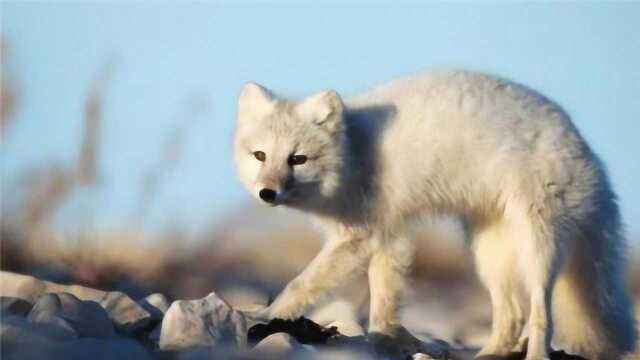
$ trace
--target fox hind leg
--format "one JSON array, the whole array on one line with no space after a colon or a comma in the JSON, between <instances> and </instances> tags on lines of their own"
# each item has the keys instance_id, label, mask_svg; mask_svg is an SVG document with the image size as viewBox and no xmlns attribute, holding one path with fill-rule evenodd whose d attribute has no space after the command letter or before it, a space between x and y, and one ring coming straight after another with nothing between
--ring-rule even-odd
<instances>
[{"instance_id":1,"label":"fox hind leg","mask_svg":"<svg viewBox=\"0 0 640 360\"><path fill-rule=\"evenodd\" d=\"M521 244L521 250L519 260L520 270L524 276L526 289L530 302L530 311L528 321L528 328L529 336L526 360L539 360L548 359L554 327L552 315L552 297L560 269L564 261L566 249L570 247L570 241L575 238L577 231L572 227L571 222L558 219L551 221L549 216L542 216L546 212L539 210L531 213L527 221L523 222Z\"/></svg>"}]
</instances>

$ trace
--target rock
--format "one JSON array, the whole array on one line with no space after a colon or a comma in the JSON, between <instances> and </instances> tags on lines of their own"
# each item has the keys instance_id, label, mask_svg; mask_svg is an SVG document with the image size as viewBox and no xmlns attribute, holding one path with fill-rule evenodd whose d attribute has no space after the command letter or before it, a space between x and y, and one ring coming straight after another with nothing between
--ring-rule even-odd
<instances>
[{"instance_id":1,"label":"rock","mask_svg":"<svg viewBox=\"0 0 640 360\"><path fill-rule=\"evenodd\" d=\"M154 344L158 346L159 346L160 337L161 337L162 324L160 323L151 331L147 337L148 340Z\"/></svg>"},{"instance_id":2,"label":"rock","mask_svg":"<svg viewBox=\"0 0 640 360\"><path fill-rule=\"evenodd\" d=\"M95 360L128 359L143 360L151 360L152 356L142 345L133 340L120 338L106 339L83 338L75 341L69 342L64 344L61 350L65 355L65 359L80 360L88 359Z\"/></svg>"},{"instance_id":3,"label":"rock","mask_svg":"<svg viewBox=\"0 0 640 360\"><path fill-rule=\"evenodd\" d=\"M124 293L118 292L109 292L100 302L109 315L117 330L125 334L130 335L135 334L148 327L151 323L152 318L150 313Z\"/></svg>"},{"instance_id":4,"label":"rock","mask_svg":"<svg viewBox=\"0 0 640 360\"><path fill-rule=\"evenodd\" d=\"M68 293L73 295L82 300L91 300L96 302L103 306L116 326L117 330L128 335L133 334L147 327L151 322L151 314L125 294L120 292L106 292L99 290L76 285L65 285L39 280L30 276L2 271L0 273L0 294L23 299L29 302L34 303L42 296L48 293Z\"/></svg>"},{"instance_id":5,"label":"rock","mask_svg":"<svg viewBox=\"0 0 640 360\"><path fill-rule=\"evenodd\" d=\"M40 298L30 313L28 317L30 321L35 322L53 323L66 328L69 326L81 337L111 337L115 335L114 329L110 319L106 311L97 303L93 301L82 301L73 295L66 293L59 294L48 294Z\"/></svg>"},{"instance_id":6,"label":"rock","mask_svg":"<svg viewBox=\"0 0 640 360\"><path fill-rule=\"evenodd\" d=\"M255 344L261 341L265 338L273 334L280 333L287 333L293 336L299 343L310 345L326 345L338 338L346 338L339 333L336 328L327 328L320 325L307 318L301 317L294 320L287 320L276 318L271 320L267 323L259 323L253 326L248 331L247 335L249 344Z\"/></svg>"},{"instance_id":7,"label":"rock","mask_svg":"<svg viewBox=\"0 0 640 360\"><path fill-rule=\"evenodd\" d=\"M291 335L284 333L277 333L269 336L264 339L257 344L252 350L252 352L262 354L268 354L272 356L276 355L280 355L282 356L300 346L300 345Z\"/></svg>"},{"instance_id":8,"label":"rock","mask_svg":"<svg viewBox=\"0 0 640 360\"><path fill-rule=\"evenodd\" d=\"M45 282L39 280L29 276L3 271L0 274L0 295L7 297L14 297L23 299L33 304L46 290L46 286Z\"/></svg>"},{"instance_id":9,"label":"rock","mask_svg":"<svg viewBox=\"0 0 640 360\"><path fill-rule=\"evenodd\" d=\"M31 310L33 305L29 302L23 299L12 297L8 297L2 296L0 299L1 312L3 316L8 315L26 316Z\"/></svg>"},{"instance_id":10,"label":"rock","mask_svg":"<svg viewBox=\"0 0 640 360\"><path fill-rule=\"evenodd\" d=\"M72 337L60 327L46 323L30 322L26 319L21 317L11 315L3 317L0 323L0 335L3 360L59 359L72 360L83 360L140 359L144 360L153 358L143 346L132 340L119 338L111 338L101 339Z\"/></svg>"},{"instance_id":11,"label":"rock","mask_svg":"<svg viewBox=\"0 0 640 360\"><path fill-rule=\"evenodd\" d=\"M164 295L159 293L155 293L148 296L138 301L138 305L145 309L151 316L152 321L161 321L164 316L170 305L169 301Z\"/></svg>"},{"instance_id":12,"label":"rock","mask_svg":"<svg viewBox=\"0 0 640 360\"><path fill-rule=\"evenodd\" d=\"M63 285L51 282L39 280L31 276L13 273L4 271L0 271L0 295L20 298L34 304L39 298L47 293L58 293L65 292L70 293L83 300L90 300L99 301L108 293L98 290L75 285Z\"/></svg>"},{"instance_id":13,"label":"rock","mask_svg":"<svg viewBox=\"0 0 640 360\"><path fill-rule=\"evenodd\" d=\"M340 333L346 336L352 337L357 336L364 336L365 332L361 325L354 321L346 320L338 320L328 324L327 327L333 327L335 326Z\"/></svg>"},{"instance_id":14,"label":"rock","mask_svg":"<svg viewBox=\"0 0 640 360\"><path fill-rule=\"evenodd\" d=\"M225 344L221 344L214 347L198 347L177 352L174 352L176 356L172 359L179 360L211 360L215 359L236 360L269 360L262 356L257 357L248 352L239 352L235 345Z\"/></svg>"},{"instance_id":15,"label":"rock","mask_svg":"<svg viewBox=\"0 0 640 360\"><path fill-rule=\"evenodd\" d=\"M33 344L48 344L54 342L70 341L76 339L77 335L71 327L67 328L61 327L55 324L32 322L24 318L13 315L3 316L0 322L0 339L2 342L3 355L8 346L21 346Z\"/></svg>"},{"instance_id":16,"label":"rock","mask_svg":"<svg viewBox=\"0 0 640 360\"><path fill-rule=\"evenodd\" d=\"M61 332L60 328L46 324L32 323L28 322L24 317L20 317L13 315L3 316L0 322L0 339L1 359L6 360L54 359L66 359L60 350L61 341L67 341L71 340L66 332Z\"/></svg>"},{"instance_id":17,"label":"rock","mask_svg":"<svg viewBox=\"0 0 640 360\"><path fill-rule=\"evenodd\" d=\"M428 355L420 353L417 353L412 356L412 359L415 360L435 360L434 358Z\"/></svg>"},{"instance_id":18,"label":"rock","mask_svg":"<svg viewBox=\"0 0 640 360\"><path fill-rule=\"evenodd\" d=\"M208 346L226 342L234 342L241 347L245 347L247 330L245 315L233 309L213 292L206 297L198 300L182 300L173 302L166 313L162 323L160 342L160 350L177 350L197 346Z\"/></svg>"},{"instance_id":19,"label":"rock","mask_svg":"<svg viewBox=\"0 0 640 360\"><path fill-rule=\"evenodd\" d=\"M373 360L378 358L374 355L364 351L359 351L351 349L336 349L329 348L325 349L320 349L311 356L306 357L313 360Z\"/></svg>"},{"instance_id":20,"label":"rock","mask_svg":"<svg viewBox=\"0 0 640 360\"><path fill-rule=\"evenodd\" d=\"M37 323L51 326L59 328L60 333L65 334L64 338L77 338L78 334L68 321L62 317L63 310L61 301L56 294L48 294L41 297L36 303L29 314L27 320L32 323Z\"/></svg>"}]
</instances>

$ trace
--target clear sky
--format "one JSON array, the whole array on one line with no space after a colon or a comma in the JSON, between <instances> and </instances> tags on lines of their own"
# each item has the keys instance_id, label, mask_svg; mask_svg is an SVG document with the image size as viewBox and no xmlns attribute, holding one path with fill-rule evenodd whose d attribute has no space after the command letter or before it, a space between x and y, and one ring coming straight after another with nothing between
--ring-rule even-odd
<instances>
[{"instance_id":1,"label":"clear sky","mask_svg":"<svg viewBox=\"0 0 640 360\"><path fill-rule=\"evenodd\" d=\"M190 229L199 229L251 201L235 178L231 160L231 138L236 94L243 83L253 79L285 95L299 96L318 89L333 88L346 96L397 76L434 67L462 67L496 73L536 88L565 107L589 142L606 163L619 196L630 236L640 239L640 139L637 134L640 127L640 2L539 2L533 3L439 2L334 2L286 1L186 3L125 2L43 3L1 2L1 34L11 49L11 67L1 70L19 84L20 103L12 125L2 141L3 194L21 171L50 160L71 161L78 146L82 122L82 104L91 80L106 62L113 60L114 73L106 95L100 159L100 184L95 190L81 191L60 211L58 225L70 227L89 212L98 226L120 226L129 222L140 203L140 184L145 172L158 161L163 142L177 127L186 126L185 148L180 162L162 185L148 219L149 228L160 229L170 223L184 222ZM209 111L195 117L187 110L194 98L205 99L210 105Z\"/></svg>"}]
</instances>

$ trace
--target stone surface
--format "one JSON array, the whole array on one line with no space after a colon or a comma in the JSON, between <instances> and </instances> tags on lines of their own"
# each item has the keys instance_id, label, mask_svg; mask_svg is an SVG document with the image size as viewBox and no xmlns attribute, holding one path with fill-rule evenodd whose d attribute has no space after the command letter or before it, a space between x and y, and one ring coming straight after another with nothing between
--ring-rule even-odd
<instances>
[{"instance_id":1,"label":"stone surface","mask_svg":"<svg viewBox=\"0 0 640 360\"><path fill-rule=\"evenodd\" d=\"M14 297L10 297L0 296L0 306L2 315L9 315L26 316L31 310L33 306L31 303L23 299L18 298Z\"/></svg>"},{"instance_id":2,"label":"stone surface","mask_svg":"<svg viewBox=\"0 0 640 360\"><path fill-rule=\"evenodd\" d=\"M371 354L363 351L359 351L350 349L335 349L329 348L327 349L319 349L319 351L309 354L308 359L317 360L371 360L378 359Z\"/></svg>"},{"instance_id":3,"label":"stone surface","mask_svg":"<svg viewBox=\"0 0 640 360\"><path fill-rule=\"evenodd\" d=\"M228 344L221 344L215 346L201 347L186 349L182 351L176 352L175 360L215 360L219 359L230 360L270 360L264 356L253 356L252 353L239 351L234 345Z\"/></svg>"},{"instance_id":4,"label":"stone surface","mask_svg":"<svg viewBox=\"0 0 640 360\"><path fill-rule=\"evenodd\" d=\"M105 310L97 303L93 301L82 301L73 295L66 293L59 294L48 294L40 298L33 308L28 317L30 321L35 322L55 324L64 328L69 327L81 337L113 337L115 333L111 320Z\"/></svg>"},{"instance_id":5,"label":"stone surface","mask_svg":"<svg viewBox=\"0 0 640 360\"><path fill-rule=\"evenodd\" d=\"M75 359L79 360L83 359L100 360L123 359L142 360L152 359L151 354L140 344L133 340L121 338L105 339L84 338L71 342L65 343L61 350L65 355L65 359Z\"/></svg>"},{"instance_id":6,"label":"stone surface","mask_svg":"<svg viewBox=\"0 0 640 360\"><path fill-rule=\"evenodd\" d=\"M34 323L57 327L61 333L66 333L65 337L72 338L77 338L78 334L71 324L62 315L63 311L62 304L59 298L56 294L48 294L43 296L37 301L29 314L28 314L27 319L30 323Z\"/></svg>"},{"instance_id":7,"label":"stone surface","mask_svg":"<svg viewBox=\"0 0 640 360\"><path fill-rule=\"evenodd\" d=\"M428 355L420 353L416 353L418 354L414 354L412 357L413 360L435 360L434 358Z\"/></svg>"},{"instance_id":8,"label":"stone surface","mask_svg":"<svg viewBox=\"0 0 640 360\"><path fill-rule=\"evenodd\" d=\"M2 360L36 360L53 359L76 360L84 360L88 359L95 360L129 359L134 360L151 360L152 356L143 346L132 340L112 338L113 339L104 339L85 338L62 343L50 342L44 342L24 344L17 346L11 345L7 348L3 347Z\"/></svg>"},{"instance_id":9,"label":"stone surface","mask_svg":"<svg viewBox=\"0 0 640 360\"><path fill-rule=\"evenodd\" d=\"M186 300L176 301L171 305L166 313L162 323L160 342L160 349L165 350L177 350L197 346L208 346L228 342L234 342L242 348L246 346L246 337L247 331L246 320L243 314L233 309L214 293L210 293L207 297L196 300Z\"/></svg>"},{"instance_id":10,"label":"stone surface","mask_svg":"<svg viewBox=\"0 0 640 360\"><path fill-rule=\"evenodd\" d=\"M159 293L155 293L148 296L138 301L138 305L145 309L150 314L153 321L161 321L164 316L170 305L169 301L164 295Z\"/></svg>"},{"instance_id":11,"label":"stone surface","mask_svg":"<svg viewBox=\"0 0 640 360\"><path fill-rule=\"evenodd\" d=\"M89 300L100 301L108 293L98 290L76 285L64 285L37 279L31 276L13 273L4 271L0 271L0 295L5 296L21 298L29 302L34 303L42 296L47 293L58 293L65 292L70 293L83 300Z\"/></svg>"},{"instance_id":12,"label":"stone surface","mask_svg":"<svg viewBox=\"0 0 640 360\"><path fill-rule=\"evenodd\" d=\"M160 323L148 334L147 339L151 342L157 347L159 346L160 337L161 337L162 324Z\"/></svg>"},{"instance_id":13,"label":"stone surface","mask_svg":"<svg viewBox=\"0 0 640 360\"><path fill-rule=\"evenodd\" d=\"M62 342L77 339L77 335L71 327L67 328L61 327L56 324L33 322L26 319L27 318L12 315L3 316L0 322L0 339L2 342L3 353L7 347L14 346L18 346L32 344L46 344L54 342Z\"/></svg>"},{"instance_id":14,"label":"stone surface","mask_svg":"<svg viewBox=\"0 0 640 360\"><path fill-rule=\"evenodd\" d=\"M152 322L152 317L150 313L124 293L118 292L108 292L105 297L101 299L100 304L106 310L113 322L117 330L126 334L135 334L149 326Z\"/></svg>"},{"instance_id":15,"label":"stone surface","mask_svg":"<svg viewBox=\"0 0 640 360\"><path fill-rule=\"evenodd\" d=\"M356 322L351 320L338 320L328 324L327 327L331 327L335 326L341 334L351 337L356 336L364 336L365 332L362 326Z\"/></svg>"},{"instance_id":16,"label":"stone surface","mask_svg":"<svg viewBox=\"0 0 640 360\"><path fill-rule=\"evenodd\" d=\"M90 300L99 303L107 312L114 323L118 331L128 334L133 334L147 327L151 322L151 314L125 294L120 292L107 292L81 286L77 285L63 285L51 282L39 280L33 277L9 272L0 271L0 295L20 298L32 303L35 303L39 298L48 293L68 293L73 295L82 300Z\"/></svg>"},{"instance_id":17,"label":"stone surface","mask_svg":"<svg viewBox=\"0 0 640 360\"><path fill-rule=\"evenodd\" d=\"M271 355L283 355L291 351L300 346L300 345L293 337L288 334L284 333L277 333L269 336L264 339L257 344L252 350L252 352L261 354L263 353L267 353Z\"/></svg>"}]
</instances>

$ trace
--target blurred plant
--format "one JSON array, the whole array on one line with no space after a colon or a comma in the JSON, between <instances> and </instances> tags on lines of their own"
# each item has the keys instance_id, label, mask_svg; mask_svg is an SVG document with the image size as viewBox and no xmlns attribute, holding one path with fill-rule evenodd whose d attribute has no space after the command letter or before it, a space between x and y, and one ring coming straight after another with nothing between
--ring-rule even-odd
<instances>
[{"instance_id":1,"label":"blurred plant","mask_svg":"<svg viewBox=\"0 0 640 360\"><path fill-rule=\"evenodd\" d=\"M10 68L10 51L9 47L4 39L0 37L0 136L4 137L5 135L6 129L10 123L10 119L15 110L17 99L17 92L15 83L8 73L8 69Z\"/></svg>"},{"instance_id":2,"label":"blurred plant","mask_svg":"<svg viewBox=\"0 0 640 360\"><path fill-rule=\"evenodd\" d=\"M194 98L187 108L186 115L182 117L176 128L168 134L161 148L160 157L156 163L147 170L143 177L141 185L141 198L136 217L136 222L139 228L143 227L146 218L160 189L162 183L178 165L183 155L186 134L194 119L198 118L200 115L208 110L208 104L205 100L198 98Z\"/></svg>"},{"instance_id":3,"label":"blurred plant","mask_svg":"<svg viewBox=\"0 0 640 360\"><path fill-rule=\"evenodd\" d=\"M50 219L55 210L60 207L73 191L80 186L90 186L95 185L98 171L97 150L99 143L99 134L102 118L101 110L105 90L112 73L112 64L110 63L99 72L97 77L93 82L84 103L83 132L81 146L75 162L71 164L47 164L43 167L37 168L28 172L24 177L27 188L27 193L22 212L22 221L25 229L29 229L31 233L29 237L37 236Z\"/></svg>"}]
</instances>

